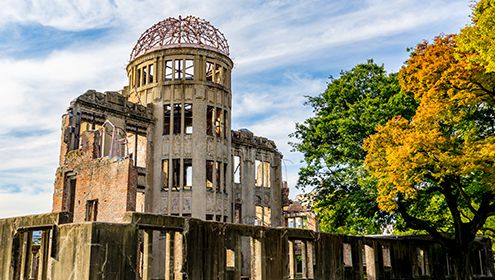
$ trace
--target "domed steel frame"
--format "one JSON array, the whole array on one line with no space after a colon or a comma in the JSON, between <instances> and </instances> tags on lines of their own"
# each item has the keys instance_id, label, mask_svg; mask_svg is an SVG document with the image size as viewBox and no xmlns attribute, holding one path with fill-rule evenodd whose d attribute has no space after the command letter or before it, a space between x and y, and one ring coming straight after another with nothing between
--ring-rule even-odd
<instances>
[{"instance_id":1,"label":"domed steel frame","mask_svg":"<svg viewBox=\"0 0 495 280\"><path fill-rule=\"evenodd\" d=\"M162 49L178 47L191 47L208 49L219 52L228 56L229 54L229 47L226 39L221 32L207 21L198 17L190 16L183 18L179 16L179 18L168 18L154 25L148 29L141 35L131 53L130 58L131 61L140 56L153 51Z\"/></svg>"}]
</instances>

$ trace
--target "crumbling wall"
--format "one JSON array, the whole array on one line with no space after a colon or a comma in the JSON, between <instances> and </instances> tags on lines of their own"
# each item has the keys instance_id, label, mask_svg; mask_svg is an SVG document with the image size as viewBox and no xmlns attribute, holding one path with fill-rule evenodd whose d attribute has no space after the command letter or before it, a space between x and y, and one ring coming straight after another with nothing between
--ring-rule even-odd
<instances>
[{"instance_id":1,"label":"crumbling wall","mask_svg":"<svg viewBox=\"0 0 495 280\"><path fill-rule=\"evenodd\" d=\"M233 189L234 217L238 216L237 220L234 218L234 223L251 224L270 226L276 227L283 224L282 209L283 198L282 191L282 155L277 149L273 141L263 137L254 136L253 133L246 129L240 129L242 130L232 131L232 158L234 178Z\"/></svg>"},{"instance_id":2,"label":"crumbling wall","mask_svg":"<svg viewBox=\"0 0 495 280\"><path fill-rule=\"evenodd\" d=\"M39 270L38 279L64 280L69 279L170 279L236 280L240 279L263 280L301 279L338 280L379 279L383 280L416 279L430 280L437 279L450 279L448 257L443 247L426 236L358 236L336 235L305 230L284 228L274 228L203 221L195 219L140 213L125 213L123 223L67 223L64 213L53 213L40 215L0 220L0 279L27 279L31 268L31 238L36 231L42 231L42 241L36 249L41 251L37 266ZM480 266L473 279L494 279L493 258L490 240L486 238L477 238L473 244L471 253L472 266ZM160 245L153 241L155 235L164 236L164 240ZM246 265L241 260L249 251L249 260ZM151 274L158 267L162 272L158 275Z\"/></svg>"},{"instance_id":3,"label":"crumbling wall","mask_svg":"<svg viewBox=\"0 0 495 280\"><path fill-rule=\"evenodd\" d=\"M65 157L64 164L58 168L56 173L55 188L53 199L53 211L58 212L63 211L72 212L74 222L81 222L87 220L92 220L110 222L120 222L125 211L135 211L136 207L137 172L133 165L132 159L128 158L118 158L96 157L98 153L97 139L99 134L99 131L87 131L82 133L81 138L81 149L69 151ZM71 193L70 187L68 181L69 173L75 181L75 193ZM96 210L88 209L90 201L96 201ZM88 211L95 211L94 216L88 218ZM72 200L73 206L70 206Z\"/></svg>"}]
</instances>

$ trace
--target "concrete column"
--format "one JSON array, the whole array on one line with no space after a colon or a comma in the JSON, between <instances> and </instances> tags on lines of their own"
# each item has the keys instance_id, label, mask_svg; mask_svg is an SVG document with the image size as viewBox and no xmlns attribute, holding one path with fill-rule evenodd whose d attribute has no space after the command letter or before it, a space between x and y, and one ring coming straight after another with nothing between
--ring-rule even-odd
<instances>
[{"instance_id":1,"label":"concrete column","mask_svg":"<svg viewBox=\"0 0 495 280\"><path fill-rule=\"evenodd\" d=\"M366 270L367 280L376 280L376 268L375 261L374 248L368 245L365 245L365 250L366 266Z\"/></svg>"},{"instance_id":2,"label":"concrete column","mask_svg":"<svg viewBox=\"0 0 495 280\"><path fill-rule=\"evenodd\" d=\"M151 278L152 269L153 255L153 230L145 230L144 233L144 237L143 244L144 242L143 260L144 264L143 265L143 280L150 280Z\"/></svg>"},{"instance_id":3,"label":"concrete column","mask_svg":"<svg viewBox=\"0 0 495 280\"><path fill-rule=\"evenodd\" d=\"M262 241L258 239L254 238L252 238L251 247L252 252L251 261L251 279L256 280L262 280L263 278L262 273L263 275L262 266Z\"/></svg>"},{"instance_id":4,"label":"concrete column","mask_svg":"<svg viewBox=\"0 0 495 280\"><path fill-rule=\"evenodd\" d=\"M294 242L290 240L288 241L289 243L289 279L294 279L295 277L295 265L294 246Z\"/></svg>"},{"instance_id":5,"label":"concrete column","mask_svg":"<svg viewBox=\"0 0 495 280\"><path fill-rule=\"evenodd\" d=\"M193 179L191 209L192 217L202 219L200 220L205 220L206 206L206 189L205 185L206 179L206 171L205 167L207 150L206 121L207 107L207 102L206 104L207 96L206 87L199 85L195 87L193 94L193 130L192 139L193 151L192 155L193 175Z\"/></svg>"},{"instance_id":6,"label":"concrete column","mask_svg":"<svg viewBox=\"0 0 495 280\"><path fill-rule=\"evenodd\" d=\"M313 259L313 245L312 241L306 241L306 247L307 255L306 253L307 263L307 277L308 279L312 279L314 278Z\"/></svg>"},{"instance_id":7,"label":"concrete column","mask_svg":"<svg viewBox=\"0 0 495 280\"><path fill-rule=\"evenodd\" d=\"M302 265L302 276L303 278L307 278L307 268L308 264L307 253L306 242L304 241L300 241L301 251Z\"/></svg>"},{"instance_id":8,"label":"concrete column","mask_svg":"<svg viewBox=\"0 0 495 280\"><path fill-rule=\"evenodd\" d=\"M26 232L22 234L22 240L21 245L22 243L21 266L21 272L20 279L28 279L29 277L29 270L31 263L31 250L32 232Z\"/></svg>"},{"instance_id":9,"label":"concrete column","mask_svg":"<svg viewBox=\"0 0 495 280\"><path fill-rule=\"evenodd\" d=\"M42 238L40 252L39 254L40 256L38 275L38 279L46 279L47 277L48 261L49 253L50 235L50 231L45 229L42 233Z\"/></svg>"},{"instance_id":10,"label":"concrete column","mask_svg":"<svg viewBox=\"0 0 495 280\"><path fill-rule=\"evenodd\" d=\"M164 278L166 280L170 280L170 274L171 254L171 234L168 230L165 235L165 258L164 269L165 267Z\"/></svg>"},{"instance_id":11,"label":"concrete column","mask_svg":"<svg viewBox=\"0 0 495 280\"><path fill-rule=\"evenodd\" d=\"M181 233L179 232L175 232L174 237L174 280L181 280L183 279L182 275L183 255L183 237Z\"/></svg>"}]
</instances>

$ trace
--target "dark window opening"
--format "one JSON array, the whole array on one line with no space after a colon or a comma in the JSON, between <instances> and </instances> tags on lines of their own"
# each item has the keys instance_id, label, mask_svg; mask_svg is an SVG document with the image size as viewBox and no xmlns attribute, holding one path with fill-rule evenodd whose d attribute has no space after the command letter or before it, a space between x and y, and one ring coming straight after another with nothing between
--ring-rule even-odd
<instances>
[{"instance_id":1,"label":"dark window opening","mask_svg":"<svg viewBox=\"0 0 495 280\"><path fill-rule=\"evenodd\" d=\"M141 86L141 69L137 69L137 72L136 83L138 87Z\"/></svg>"},{"instance_id":2,"label":"dark window opening","mask_svg":"<svg viewBox=\"0 0 495 280\"><path fill-rule=\"evenodd\" d=\"M147 66L146 66L142 68L142 85L146 85L147 83L147 77L148 79L147 70Z\"/></svg>"},{"instance_id":3,"label":"dark window opening","mask_svg":"<svg viewBox=\"0 0 495 280\"><path fill-rule=\"evenodd\" d=\"M170 129L171 111L171 106L169 105L164 105L164 116L163 131L163 135L169 135L170 133Z\"/></svg>"},{"instance_id":4,"label":"dark window opening","mask_svg":"<svg viewBox=\"0 0 495 280\"><path fill-rule=\"evenodd\" d=\"M224 110L223 119L223 133L224 131L223 136L225 138L227 138L228 129L227 126L227 119L228 121L227 114L228 114L227 110Z\"/></svg>"},{"instance_id":5,"label":"dark window opening","mask_svg":"<svg viewBox=\"0 0 495 280\"><path fill-rule=\"evenodd\" d=\"M213 188L213 175L214 165L214 161L208 160L206 162L206 188L212 190Z\"/></svg>"},{"instance_id":6,"label":"dark window opening","mask_svg":"<svg viewBox=\"0 0 495 280\"><path fill-rule=\"evenodd\" d=\"M219 65L215 65L215 72L214 77L215 83L222 84L223 84L224 79L223 75L224 75L223 67L222 67Z\"/></svg>"},{"instance_id":7,"label":"dark window opening","mask_svg":"<svg viewBox=\"0 0 495 280\"><path fill-rule=\"evenodd\" d=\"M169 172L169 168L168 159L166 159L162 161L162 177L163 183L162 181L162 186L161 190L164 191L168 191L169 189L169 175L168 177Z\"/></svg>"},{"instance_id":8,"label":"dark window opening","mask_svg":"<svg viewBox=\"0 0 495 280\"><path fill-rule=\"evenodd\" d=\"M213 219L213 215L209 214L207 214L205 218L207 222L208 221L212 221Z\"/></svg>"},{"instance_id":9,"label":"dark window opening","mask_svg":"<svg viewBox=\"0 0 495 280\"><path fill-rule=\"evenodd\" d=\"M174 78L175 80L179 80L183 79L183 64L182 60L175 60L175 72Z\"/></svg>"},{"instance_id":10,"label":"dark window opening","mask_svg":"<svg viewBox=\"0 0 495 280\"><path fill-rule=\"evenodd\" d=\"M149 66L149 81L147 82L152 83L154 82L154 66L155 65L151 64Z\"/></svg>"},{"instance_id":11,"label":"dark window opening","mask_svg":"<svg viewBox=\"0 0 495 280\"><path fill-rule=\"evenodd\" d=\"M213 136L214 118L214 107L210 106L208 106L207 109L207 115L206 119L207 135Z\"/></svg>"},{"instance_id":12,"label":"dark window opening","mask_svg":"<svg viewBox=\"0 0 495 280\"><path fill-rule=\"evenodd\" d=\"M193 130L193 115L192 104L184 104L184 118L185 134L192 134Z\"/></svg>"},{"instance_id":13,"label":"dark window opening","mask_svg":"<svg viewBox=\"0 0 495 280\"><path fill-rule=\"evenodd\" d=\"M76 176L72 173L70 174L66 174L65 177L64 190L65 194L64 197L65 203L64 209L65 211L73 214L74 212L75 202L76 182Z\"/></svg>"},{"instance_id":14,"label":"dark window opening","mask_svg":"<svg viewBox=\"0 0 495 280\"><path fill-rule=\"evenodd\" d=\"M165 72L164 70L165 76L165 80L167 81L172 80L173 68L173 64L172 60L168 60L166 61L165 62Z\"/></svg>"},{"instance_id":15,"label":"dark window opening","mask_svg":"<svg viewBox=\"0 0 495 280\"><path fill-rule=\"evenodd\" d=\"M182 105L180 104L176 104L172 107L174 108L173 115L173 134L180 134L181 132L181 111Z\"/></svg>"},{"instance_id":16,"label":"dark window opening","mask_svg":"<svg viewBox=\"0 0 495 280\"><path fill-rule=\"evenodd\" d=\"M215 65L214 64L210 62L206 62L206 80L209 81L213 82L214 68Z\"/></svg>"},{"instance_id":17,"label":"dark window opening","mask_svg":"<svg viewBox=\"0 0 495 280\"><path fill-rule=\"evenodd\" d=\"M223 192L226 193L227 193L227 183L226 185L227 179L227 170L228 166L225 162L223 165L224 169L223 167L223 182L222 184L223 188Z\"/></svg>"},{"instance_id":18,"label":"dark window opening","mask_svg":"<svg viewBox=\"0 0 495 280\"><path fill-rule=\"evenodd\" d=\"M235 203L234 208L234 223L241 224L242 222L242 205L239 203Z\"/></svg>"},{"instance_id":19,"label":"dark window opening","mask_svg":"<svg viewBox=\"0 0 495 280\"><path fill-rule=\"evenodd\" d=\"M216 161L215 164L216 184L215 182L216 190L218 192L222 191L221 190L221 184L220 180L221 176L221 162Z\"/></svg>"},{"instance_id":20,"label":"dark window opening","mask_svg":"<svg viewBox=\"0 0 495 280\"><path fill-rule=\"evenodd\" d=\"M476 249L478 250L473 250L471 254L471 265L473 273L473 275L479 276L483 276L488 275L488 273L485 265L487 262L487 254L485 250L483 249Z\"/></svg>"},{"instance_id":21,"label":"dark window opening","mask_svg":"<svg viewBox=\"0 0 495 280\"><path fill-rule=\"evenodd\" d=\"M221 108L217 108L216 110L215 119L215 135L218 137L223 137L223 128L224 124L223 111Z\"/></svg>"},{"instance_id":22,"label":"dark window opening","mask_svg":"<svg viewBox=\"0 0 495 280\"><path fill-rule=\"evenodd\" d=\"M98 201L97 199L93 200L87 200L86 207L86 212L85 221L96 221L97 219Z\"/></svg>"},{"instance_id":23,"label":"dark window opening","mask_svg":"<svg viewBox=\"0 0 495 280\"><path fill-rule=\"evenodd\" d=\"M180 159L173 159L172 162L172 178L173 190L178 191L180 188Z\"/></svg>"}]
</instances>

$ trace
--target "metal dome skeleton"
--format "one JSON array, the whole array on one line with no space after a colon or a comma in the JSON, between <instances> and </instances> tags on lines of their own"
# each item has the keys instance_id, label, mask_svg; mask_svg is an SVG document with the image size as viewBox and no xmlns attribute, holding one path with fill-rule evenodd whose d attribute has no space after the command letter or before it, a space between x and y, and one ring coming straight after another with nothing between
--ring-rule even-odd
<instances>
[{"instance_id":1,"label":"metal dome skeleton","mask_svg":"<svg viewBox=\"0 0 495 280\"><path fill-rule=\"evenodd\" d=\"M190 16L183 18L169 18L157 23L148 29L141 35L131 53L130 58L131 61L140 56L153 51L162 49L178 47L191 47L208 49L219 52L228 56L229 54L229 47L227 41L221 32L207 21L198 17Z\"/></svg>"}]
</instances>

